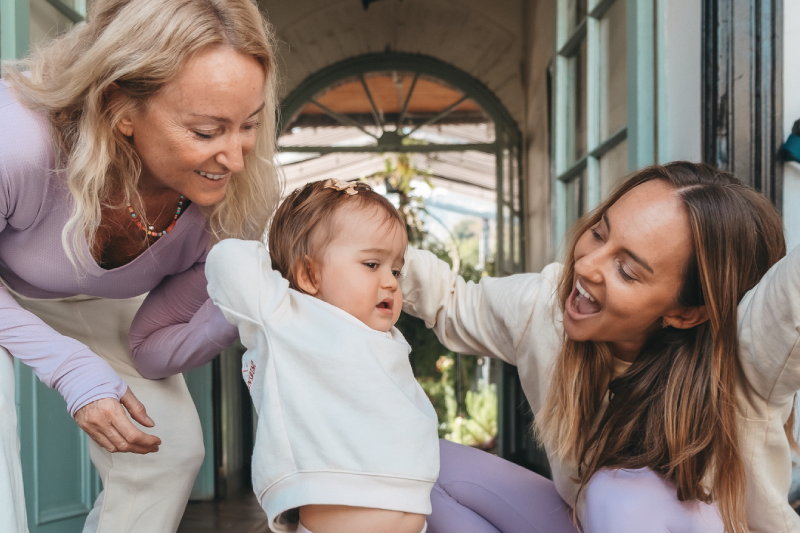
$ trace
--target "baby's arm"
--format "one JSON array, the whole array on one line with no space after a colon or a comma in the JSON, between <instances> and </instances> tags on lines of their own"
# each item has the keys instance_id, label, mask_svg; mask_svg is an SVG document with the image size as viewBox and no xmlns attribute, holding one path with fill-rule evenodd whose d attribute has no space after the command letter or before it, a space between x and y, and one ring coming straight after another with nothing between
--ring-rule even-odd
<instances>
[{"instance_id":1,"label":"baby's arm","mask_svg":"<svg viewBox=\"0 0 800 533\"><path fill-rule=\"evenodd\" d=\"M243 322L261 324L272 315L287 295L289 284L279 273L271 269L271 259L265 246L260 242L235 239L227 239L216 244L208 254L205 273L208 280L208 293L215 305L222 310L228 322L241 328Z\"/></svg>"},{"instance_id":2,"label":"baby's arm","mask_svg":"<svg viewBox=\"0 0 800 533\"><path fill-rule=\"evenodd\" d=\"M313 533L349 533L354 532L387 533L420 533L425 523L425 515L380 509L334 505L308 505L300 508L300 520L304 527Z\"/></svg>"}]
</instances>

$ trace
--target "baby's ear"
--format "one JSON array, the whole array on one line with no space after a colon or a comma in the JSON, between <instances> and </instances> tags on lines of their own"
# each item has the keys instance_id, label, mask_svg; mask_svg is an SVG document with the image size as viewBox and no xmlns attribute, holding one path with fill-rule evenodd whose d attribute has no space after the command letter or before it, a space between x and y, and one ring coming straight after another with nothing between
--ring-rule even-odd
<instances>
[{"instance_id":1,"label":"baby's ear","mask_svg":"<svg viewBox=\"0 0 800 533\"><path fill-rule=\"evenodd\" d=\"M315 263L312 258L306 256L303 260L298 262L294 269L294 277L297 285L301 292L314 296L318 293L318 271Z\"/></svg>"}]
</instances>

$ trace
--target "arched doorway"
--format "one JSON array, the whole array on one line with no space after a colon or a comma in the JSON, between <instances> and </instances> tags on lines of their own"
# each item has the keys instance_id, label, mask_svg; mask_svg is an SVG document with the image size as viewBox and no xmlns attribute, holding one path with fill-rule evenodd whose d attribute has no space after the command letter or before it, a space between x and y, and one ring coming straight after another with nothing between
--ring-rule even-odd
<instances>
[{"instance_id":1,"label":"arched doorway","mask_svg":"<svg viewBox=\"0 0 800 533\"><path fill-rule=\"evenodd\" d=\"M384 167L385 154L404 154L416 167L425 167L435 188L449 190L466 201L427 199L427 206L479 217L483 222L481 266L491 248L491 275L503 276L524 271L523 202L519 130L505 107L483 83L453 66L428 56L396 53L382 53L351 58L329 66L310 76L283 100L279 160L285 171L288 192L307 182L331 177L346 180L369 176ZM464 359L455 354L455 374L461 376L459 367L474 375L482 373L486 382L491 369L499 401L496 448L501 455L510 456L516 449L518 424L503 418L516 417L522 395L515 369L502 363ZM468 385L456 381L454 388L459 410Z\"/></svg>"},{"instance_id":2,"label":"arched doorway","mask_svg":"<svg viewBox=\"0 0 800 533\"><path fill-rule=\"evenodd\" d=\"M362 55L333 64L310 76L285 98L281 107L280 160L287 174L287 190L322 177L355 179L380 169L383 164L381 154L436 154L434 159L428 159L432 179L437 185L493 200L495 213L496 275L506 275L523 271L522 182L520 172L520 135L517 126L505 108L491 91L477 79L450 65L429 56L395 53Z\"/></svg>"}]
</instances>

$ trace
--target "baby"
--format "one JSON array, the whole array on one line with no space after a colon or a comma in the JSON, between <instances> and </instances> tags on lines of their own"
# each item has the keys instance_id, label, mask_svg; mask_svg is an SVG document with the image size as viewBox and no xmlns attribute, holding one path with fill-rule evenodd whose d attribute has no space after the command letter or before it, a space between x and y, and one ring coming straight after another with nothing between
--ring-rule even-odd
<instances>
[{"instance_id":1,"label":"baby","mask_svg":"<svg viewBox=\"0 0 800 533\"><path fill-rule=\"evenodd\" d=\"M436 412L415 379L408 360L410 347L394 325L401 311L402 295L398 283L407 244L406 229L395 207L365 184L328 181L310 183L288 196L276 213L269 232L269 251L259 242L230 239L220 242L210 251L206 266L209 294L229 322L237 326L247 351L243 359L243 374L259 415L253 463L253 486L273 530L321 533L418 533L426 531L425 515L431 513L430 492L438 475L439 459Z\"/></svg>"}]
</instances>

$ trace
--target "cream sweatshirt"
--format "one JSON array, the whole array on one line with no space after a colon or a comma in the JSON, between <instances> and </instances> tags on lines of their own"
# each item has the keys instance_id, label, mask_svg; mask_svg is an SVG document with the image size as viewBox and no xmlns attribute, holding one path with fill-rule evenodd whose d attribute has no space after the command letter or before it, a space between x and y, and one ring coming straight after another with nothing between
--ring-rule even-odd
<instances>
[{"instance_id":1,"label":"cream sweatshirt","mask_svg":"<svg viewBox=\"0 0 800 533\"><path fill-rule=\"evenodd\" d=\"M430 493L439 471L437 419L433 406L415 379L408 358L411 348L395 327L388 333L373 330L346 312L320 300L290 289L286 280L273 270L267 249L259 242L227 239L213 247L206 262L209 295L230 323L238 327L245 348L242 371L259 416L252 470L253 486L273 531L295 531L297 516L289 511L308 504L336 504L431 514Z\"/></svg>"},{"instance_id":2,"label":"cream sweatshirt","mask_svg":"<svg viewBox=\"0 0 800 533\"><path fill-rule=\"evenodd\" d=\"M771 269L757 286L745 295L739 306L740 359L744 372L738 388L741 411L739 422L741 450L746 472L747 522L752 533L800 533L800 519L787 502L791 479L790 448L783 427L791 412L796 392L800 386L800 246ZM561 314L557 304L556 287L561 270L558 264L550 264L539 274L522 274L501 278L483 278L479 284L468 283L453 273L447 265L428 252L408 249L401 285L404 295L404 311L423 319L449 349L462 353L496 357L518 367L521 384L535 414L542 407L549 388L555 361L560 351L563 333ZM576 464L561 464L547 449L556 488L566 503L574 504L578 485L571 480L576 477ZM582 504L577 502L579 517Z\"/></svg>"}]
</instances>

